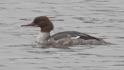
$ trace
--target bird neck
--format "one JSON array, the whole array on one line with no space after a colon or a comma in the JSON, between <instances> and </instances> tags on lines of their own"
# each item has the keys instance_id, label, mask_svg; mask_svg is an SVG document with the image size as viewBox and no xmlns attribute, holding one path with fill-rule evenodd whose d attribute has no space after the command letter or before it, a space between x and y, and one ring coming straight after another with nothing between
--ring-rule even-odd
<instances>
[{"instance_id":1,"label":"bird neck","mask_svg":"<svg viewBox=\"0 0 124 70\"><path fill-rule=\"evenodd\" d=\"M43 44L47 43L50 36L50 32L40 32L37 38L37 42L41 44Z\"/></svg>"}]
</instances>

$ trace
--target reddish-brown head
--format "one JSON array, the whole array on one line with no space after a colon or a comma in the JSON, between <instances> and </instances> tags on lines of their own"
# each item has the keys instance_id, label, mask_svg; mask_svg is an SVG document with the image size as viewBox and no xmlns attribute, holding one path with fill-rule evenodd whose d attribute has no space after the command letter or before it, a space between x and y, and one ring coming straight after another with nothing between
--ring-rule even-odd
<instances>
[{"instance_id":1,"label":"reddish-brown head","mask_svg":"<svg viewBox=\"0 0 124 70\"><path fill-rule=\"evenodd\" d=\"M40 17L36 17L33 21L32 23L25 25L21 25L24 26L33 26L40 27L42 32L50 32L50 31L54 29L52 28L54 28L52 23L47 16L38 16Z\"/></svg>"}]
</instances>

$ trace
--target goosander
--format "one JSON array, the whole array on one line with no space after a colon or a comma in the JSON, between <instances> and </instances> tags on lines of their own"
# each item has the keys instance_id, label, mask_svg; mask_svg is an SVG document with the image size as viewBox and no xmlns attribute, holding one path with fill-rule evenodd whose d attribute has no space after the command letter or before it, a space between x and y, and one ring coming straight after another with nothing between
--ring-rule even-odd
<instances>
[{"instance_id":1,"label":"goosander","mask_svg":"<svg viewBox=\"0 0 124 70\"><path fill-rule=\"evenodd\" d=\"M57 33L53 35L50 35L50 33L53 29L54 27L52 23L48 17L46 16L38 16L40 17L36 17L33 21L33 22L29 24L23 25L21 26L31 26L40 27L41 30L39 36L37 37L37 41L38 45L42 45L39 47L44 47L45 44L45 47L69 47L75 45L88 45L86 44L91 45L99 45L106 44L108 43L103 40L104 39L94 37L86 34L84 33L79 32L75 31L66 31Z\"/></svg>"}]
</instances>

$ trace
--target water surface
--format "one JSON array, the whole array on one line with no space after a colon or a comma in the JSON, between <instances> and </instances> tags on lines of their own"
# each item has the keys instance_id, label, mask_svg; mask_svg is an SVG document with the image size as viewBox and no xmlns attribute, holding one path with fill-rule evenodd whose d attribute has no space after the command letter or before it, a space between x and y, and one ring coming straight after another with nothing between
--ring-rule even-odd
<instances>
[{"instance_id":1,"label":"water surface","mask_svg":"<svg viewBox=\"0 0 124 70\"><path fill-rule=\"evenodd\" d=\"M0 70L53 70L123 70L124 68L124 46L123 48L124 42L124 1L122 0L8 0L1 0L0 3L0 57ZM55 28L53 32L52 30L52 34L63 31L72 30L78 31L102 38L109 42L113 43L115 45L87 45L79 46L67 49L49 48L45 49L41 48L36 48L35 45L34 41L37 34L39 30L39 28L35 28L29 27L28 28L20 27L20 25L30 23L33 19L34 17L39 16L44 16L55 17L51 19L55 26Z\"/></svg>"}]
</instances>

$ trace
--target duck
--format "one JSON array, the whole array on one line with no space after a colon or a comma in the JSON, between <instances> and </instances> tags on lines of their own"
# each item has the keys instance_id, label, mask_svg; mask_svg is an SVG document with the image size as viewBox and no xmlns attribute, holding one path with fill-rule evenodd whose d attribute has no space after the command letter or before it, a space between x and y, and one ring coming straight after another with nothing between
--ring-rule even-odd
<instances>
[{"instance_id":1,"label":"duck","mask_svg":"<svg viewBox=\"0 0 124 70\"><path fill-rule=\"evenodd\" d=\"M51 22L49 17L45 16L37 16L39 17L35 17L33 21L31 23L23 25L21 25L22 27L27 26L25 27L29 26L38 27L40 28L40 32L38 36L37 37L36 43L37 43L39 47L53 47L58 48L73 47L77 45L103 45L108 43L101 38L98 38L87 34L76 31L65 31L57 33L52 35L50 34L51 32L54 28L54 26L52 22Z\"/></svg>"}]
</instances>

